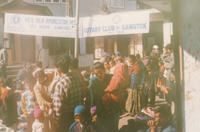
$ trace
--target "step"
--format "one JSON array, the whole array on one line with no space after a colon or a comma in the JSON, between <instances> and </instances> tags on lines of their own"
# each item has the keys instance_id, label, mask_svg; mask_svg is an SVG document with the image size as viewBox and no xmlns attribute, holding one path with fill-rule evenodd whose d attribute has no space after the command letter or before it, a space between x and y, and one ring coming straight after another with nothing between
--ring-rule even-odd
<instances>
[{"instance_id":1,"label":"step","mask_svg":"<svg viewBox=\"0 0 200 132\"><path fill-rule=\"evenodd\" d=\"M6 67L7 71L12 70L20 70L24 68L24 65L20 64L16 65L10 65ZM36 63L31 63L32 67L35 68L36 67Z\"/></svg>"},{"instance_id":2,"label":"step","mask_svg":"<svg viewBox=\"0 0 200 132\"><path fill-rule=\"evenodd\" d=\"M7 71L12 70L19 70L23 69L24 66L22 65L10 65L12 66L8 66L6 67Z\"/></svg>"},{"instance_id":3,"label":"step","mask_svg":"<svg viewBox=\"0 0 200 132\"><path fill-rule=\"evenodd\" d=\"M7 75L17 75L19 71L20 70L7 70Z\"/></svg>"},{"instance_id":4,"label":"step","mask_svg":"<svg viewBox=\"0 0 200 132\"><path fill-rule=\"evenodd\" d=\"M7 75L7 79L8 78L16 79L17 75Z\"/></svg>"}]
</instances>

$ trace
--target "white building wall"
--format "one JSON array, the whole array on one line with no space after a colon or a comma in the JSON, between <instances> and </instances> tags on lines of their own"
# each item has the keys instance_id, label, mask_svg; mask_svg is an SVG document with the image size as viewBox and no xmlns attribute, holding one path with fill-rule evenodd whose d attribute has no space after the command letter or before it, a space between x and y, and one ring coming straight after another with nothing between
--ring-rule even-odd
<instances>
[{"instance_id":1,"label":"white building wall","mask_svg":"<svg viewBox=\"0 0 200 132\"><path fill-rule=\"evenodd\" d=\"M164 45L162 46L165 46L170 43L171 43L171 36L173 31L170 30L172 30L171 26L172 28L172 23L170 22L164 22L163 25L163 37Z\"/></svg>"},{"instance_id":2,"label":"white building wall","mask_svg":"<svg viewBox=\"0 0 200 132\"><path fill-rule=\"evenodd\" d=\"M199 132L200 130L200 124L199 126L200 118L200 111L199 113L200 107L200 76L199 78L200 72L200 51L199 53L200 45L200 36L199 38L200 32L200 23L199 25L200 17L199 13L200 11L199 4L199 0L194 0L190 1L186 0L180 0L181 6L180 11L181 9L180 20L181 28L180 33L181 31L181 43L183 51L183 72L183 92L184 96L183 100L184 100L183 106L184 104L185 120L185 124L184 124L186 132Z\"/></svg>"}]
</instances>

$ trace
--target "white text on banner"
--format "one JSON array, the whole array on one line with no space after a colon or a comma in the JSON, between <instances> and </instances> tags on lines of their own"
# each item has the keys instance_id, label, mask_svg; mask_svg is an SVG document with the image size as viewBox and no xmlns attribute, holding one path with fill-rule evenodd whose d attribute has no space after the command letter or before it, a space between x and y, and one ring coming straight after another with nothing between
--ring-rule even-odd
<instances>
[{"instance_id":1,"label":"white text on banner","mask_svg":"<svg viewBox=\"0 0 200 132\"><path fill-rule=\"evenodd\" d=\"M115 13L108 15L101 16L85 17L83 20L83 37L104 36L108 35L125 34L129 34L144 33L148 33L149 31L149 12L147 11L133 11L135 12L116 13Z\"/></svg>"},{"instance_id":2,"label":"white text on banner","mask_svg":"<svg viewBox=\"0 0 200 132\"><path fill-rule=\"evenodd\" d=\"M75 37L75 33L76 27L75 29L76 23L76 22L75 18L67 17L59 17L45 16L31 15L13 14L9 13L5 13L5 19L4 32L9 33L19 34L28 35L46 36L61 37L66 37L73 38Z\"/></svg>"}]
</instances>

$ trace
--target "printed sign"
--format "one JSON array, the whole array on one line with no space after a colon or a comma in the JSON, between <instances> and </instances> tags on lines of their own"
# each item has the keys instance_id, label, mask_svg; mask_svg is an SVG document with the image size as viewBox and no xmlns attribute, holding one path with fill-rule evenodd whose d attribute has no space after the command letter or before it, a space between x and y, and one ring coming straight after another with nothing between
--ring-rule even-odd
<instances>
[{"instance_id":1,"label":"printed sign","mask_svg":"<svg viewBox=\"0 0 200 132\"><path fill-rule=\"evenodd\" d=\"M148 33L149 31L149 12L147 11L138 11L134 12L118 13L111 14L109 15L99 16L87 17L83 18L83 37L102 36L120 34L127 34L144 33Z\"/></svg>"},{"instance_id":2,"label":"printed sign","mask_svg":"<svg viewBox=\"0 0 200 132\"><path fill-rule=\"evenodd\" d=\"M19 34L30 35L45 36L64 37L74 38L75 37L76 25L75 27L76 22L75 18L67 17L55 17L45 16L31 15L13 14L9 13L5 13L5 19L4 32L9 33Z\"/></svg>"}]
</instances>

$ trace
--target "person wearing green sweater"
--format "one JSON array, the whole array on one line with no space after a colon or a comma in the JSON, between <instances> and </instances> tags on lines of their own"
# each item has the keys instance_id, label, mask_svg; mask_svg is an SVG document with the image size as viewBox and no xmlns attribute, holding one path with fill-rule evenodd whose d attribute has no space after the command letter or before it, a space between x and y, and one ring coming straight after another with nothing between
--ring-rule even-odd
<instances>
[{"instance_id":1,"label":"person wearing green sweater","mask_svg":"<svg viewBox=\"0 0 200 132\"><path fill-rule=\"evenodd\" d=\"M91 108L94 106L98 107L97 108L97 113L98 131L101 132L117 132L118 130L118 126L120 110L120 106L119 103L116 102L110 103L110 113L104 114L106 110L105 111L104 105L102 99L103 95L107 92L104 91L107 87L109 84L112 77L112 75L106 74L105 75L105 71L103 63L99 62L96 62L93 66L94 72L96 76L90 80L91 98Z\"/></svg>"}]
</instances>

